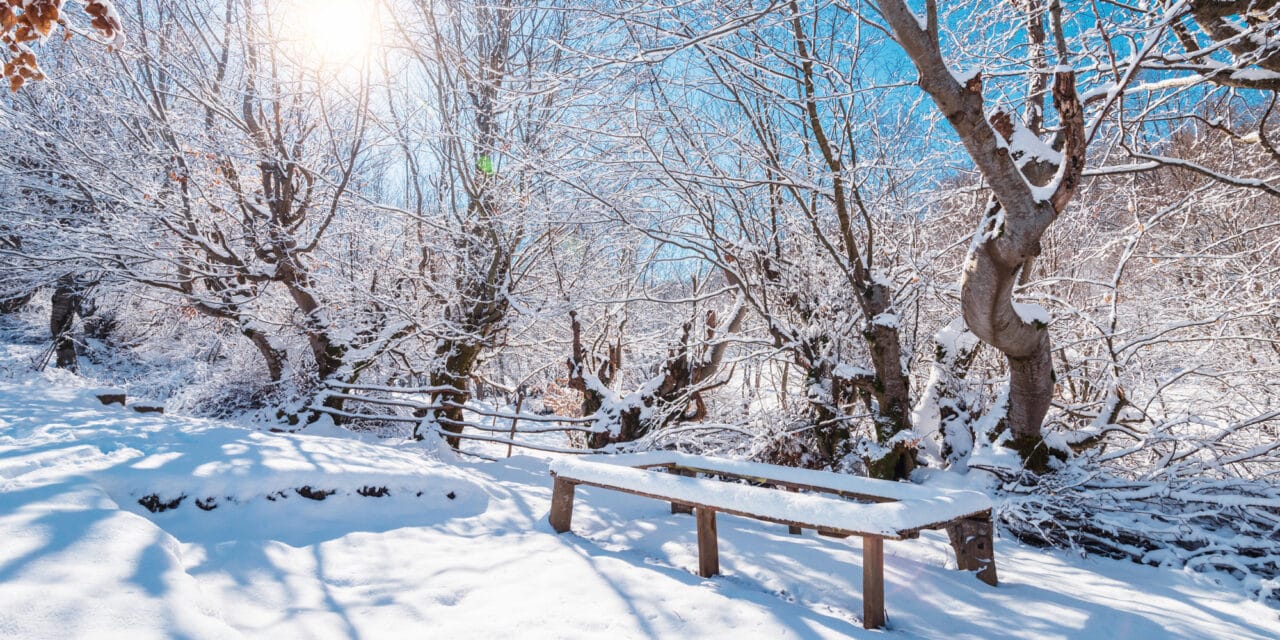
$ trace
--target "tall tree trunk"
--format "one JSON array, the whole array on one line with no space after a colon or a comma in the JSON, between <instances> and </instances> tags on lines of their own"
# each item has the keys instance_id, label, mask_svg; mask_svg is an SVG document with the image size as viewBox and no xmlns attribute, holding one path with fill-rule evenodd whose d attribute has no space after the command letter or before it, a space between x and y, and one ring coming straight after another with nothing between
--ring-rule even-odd
<instances>
[{"instance_id":1,"label":"tall tree trunk","mask_svg":"<svg viewBox=\"0 0 1280 640\"><path fill-rule=\"evenodd\" d=\"M72 330L77 310L79 308L82 292L73 275L64 275L57 280L51 301L50 322L50 333L53 340L57 367L73 371L77 369L76 343L72 335Z\"/></svg>"},{"instance_id":2,"label":"tall tree trunk","mask_svg":"<svg viewBox=\"0 0 1280 640\"><path fill-rule=\"evenodd\" d=\"M285 287L304 319L303 331L317 369L317 376L320 381L328 380L341 370L347 348L334 339L329 321L321 304L313 293L309 274L296 255L288 254L277 265L276 277ZM340 404L335 408L342 408Z\"/></svg>"},{"instance_id":3,"label":"tall tree trunk","mask_svg":"<svg viewBox=\"0 0 1280 640\"><path fill-rule=\"evenodd\" d=\"M1053 145L1062 152L1060 162L1034 160L1020 166L1011 155L1010 142L1020 124L998 107L987 113L980 72L962 79L951 71L941 53L938 0L926 0L923 20L902 0L876 0L876 5L919 73L919 84L945 116L990 187L993 195L966 264L962 288L962 312L971 332L1006 355L1010 370L1010 403L1005 422L1014 435L1013 446L1020 451L1027 467L1040 472L1047 468L1047 451L1040 433L1050 403L1054 386L1049 337L1045 323L1023 321L1013 304L1012 293L1019 274L1040 252L1040 238L1074 195L1084 168L1087 143L1082 105L1077 94L1075 73L1067 64L1068 50L1058 1L1048 4L1059 67L1054 71L1053 100L1061 125Z\"/></svg>"},{"instance_id":4,"label":"tall tree trunk","mask_svg":"<svg viewBox=\"0 0 1280 640\"><path fill-rule=\"evenodd\" d=\"M444 405L434 411L434 418L440 429L449 434L462 434L463 406L470 398L469 385L472 372L481 352L481 345L473 342L450 340L441 340L437 343L436 356L444 361L432 372L429 379L432 386L450 387L453 389L435 393L433 404ZM461 439L455 435L445 435L446 441L451 448L459 449Z\"/></svg>"},{"instance_id":5,"label":"tall tree trunk","mask_svg":"<svg viewBox=\"0 0 1280 640\"><path fill-rule=\"evenodd\" d=\"M816 86L818 73L810 53L811 46L802 23L798 4L793 0L790 5L792 30L800 60L800 75L805 107L814 144L830 172L834 210L838 224L840 243L850 276L850 284L860 292L859 303L865 323L864 334L875 374L870 391L875 400L872 410L876 444L892 446L888 454L865 460L871 476L888 479L904 479L914 467L915 448L897 437L912 430L909 378L903 367L897 318L892 313L892 291L875 276L871 266L875 257L871 245L873 237L868 226L865 254L855 232L855 211L866 218L868 214L857 182L848 180L845 153L829 136L820 111Z\"/></svg>"},{"instance_id":6,"label":"tall tree trunk","mask_svg":"<svg viewBox=\"0 0 1280 640\"><path fill-rule=\"evenodd\" d=\"M1014 448L1018 450L1030 461L1032 457L1043 458L1035 452L1041 447L1041 426L1050 406L1054 385L1049 333L1045 323L1024 321L1015 310L1012 293L1025 258L1012 265L1002 259L993 239L975 250L964 274L961 294L963 316L971 331L986 343L995 347L1005 356L1009 370L1009 401L1004 423L1011 430ZM1043 466L1044 460L1037 459L1034 466Z\"/></svg>"},{"instance_id":7,"label":"tall tree trunk","mask_svg":"<svg viewBox=\"0 0 1280 640\"><path fill-rule=\"evenodd\" d=\"M876 401L877 409L874 413L877 443L889 443L900 433L912 430L911 414L910 382L902 363L902 352L897 317L892 314L892 290L879 282L872 282L864 293L864 309L868 326L864 334L870 353L870 358L875 374L871 392ZM901 440L893 442L890 453L878 459L867 461L869 474L873 477L884 479L905 479L915 467L915 448Z\"/></svg>"}]
</instances>

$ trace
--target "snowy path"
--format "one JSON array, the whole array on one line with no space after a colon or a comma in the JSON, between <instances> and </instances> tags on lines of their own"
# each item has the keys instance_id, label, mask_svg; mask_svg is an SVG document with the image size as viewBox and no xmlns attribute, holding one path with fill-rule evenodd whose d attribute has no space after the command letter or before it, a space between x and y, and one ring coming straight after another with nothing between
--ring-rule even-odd
<instances>
[{"instance_id":1,"label":"snowy path","mask_svg":"<svg viewBox=\"0 0 1280 640\"><path fill-rule=\"evenodd\" d=\"M118 407L102 407L70 378L46 379L8 375L16 381L0 382L0 638L438 637L607 638L656 637L812 638L816 637L989 638L1280 638L1278 612L1189 574L1031 549L1004 539L996 543L1002 586L993 590L967 574L948 570L949 550L940 536L887 545L886 575L890 630L868 633L860 628L860 556L856 544L811 536L790 537L784 528L725 516L720 523L723 578L698 579L692 517L670 514L665 504L605 491L581 490L573 535L555 536L544 521L550 495L545 461L529 457L493 464L443 464L413 446L390 447L349 438L269 434L211 421L137 414ZM153 515L136 502L153 492L161 502L187 495L178 508ZM296 495L302 485L339 492L320 502ZM363 487L388 487L388 497L363 497L354 492ZM214 498L212 511L195 507L195 498Z\"/></svg>"}]
</instances>

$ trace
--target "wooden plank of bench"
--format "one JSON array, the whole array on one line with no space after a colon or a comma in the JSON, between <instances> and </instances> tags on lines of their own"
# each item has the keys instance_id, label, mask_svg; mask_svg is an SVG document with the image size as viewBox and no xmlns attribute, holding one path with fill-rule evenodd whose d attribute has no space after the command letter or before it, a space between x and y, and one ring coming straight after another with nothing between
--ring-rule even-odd
<instances>
[{"instance_id":1,"label":"wooden plank of bench","mask_svg":"<svg viewBox=\"0 0 1280 640\"><path fill-rule=\"evenodd\" d=\"M943 494L961 494L982 496L976 492L952 489L939 489L911 484L815 470L730 459L691 455L672 451L584 456L580 460L640 468L675 466L702 473L718 474L782 486L838 494L877 502L903 500ZM990 508L989 503L975 511Z\"/></svg>"},{"instance_id":2,"label":"wooden plank of bench","mask_svg":"<svg viewBox=\"0 0 1280 640\"><path fill-rule=\"evenodd\" d=\"M702 507L696 508L697 533L699 564L699 576L708 578L719 574L718 539L715 510Z\"/></svg>"},{"instance_id":3,"label":"wooden plank of bench","mask_svg":"<svg viewBox=\"0 0 1280 640\"><path fill-rule=\"evenodd\" d=\"M921 530L940 529L959 518L976 517L989 512L992 506L988 497L975 491L930 488L908 483L896 482L760 463L689 455L676 452L663 451L615 455L581 456L576 461L607 464L642 469L660 467L682 470L693 474L700 473L738 478L785 488L831 494L862 501L882 503L916 500L933 501L943 498L965 503L968 508L947 513L945 517L923 523L913 528L900 530L901 538L914 538Z\"/></svg>"},{"instance_id":4,"label":"wooden plank of bench","mask_svg":"<svg viewBox=\"0 0 1280 640\"><path fill-rule=\"evenodd\" d=\"M689 504L696 514L697 507L705 507L723 513L761 521L793 526L817 529L823 535L839 538L844 538L864 534L857 530L843 530L796 521L783 518L773 517L726 506L722 504L704 505L694 501L682 501L681 504ZM563 479L570 484L595 487L662 501L670 501L671 496L656 491L632 489L614 484L583 479L571 476L555 476L557 480ZM890 531L884 534L893 539L906 539L895 535ZM712 480L690 479L702 482L720 482ZM555 498L553 493L553 512L555 509ZM556 531L563 534L567 529ZM763 491L773 490L754 488Z\"/></svg>"},{"instance_id":5,"label":"wooden plank of bench","mask_svg":"<svg viewBox=\"0 0 1280 640\"><path fill-rule=\"evenodd\" d=\"M771 489L698 478L693 478L577 459L559 459L552 464L552 474L580 484L598 486L663 501L709 507L723 513L843 535L875 535L890 539L909 539L920 529L937 528L954 520L976 515L965 500L955 500L952 494L931 494L929 499L916 499L874 504L850 502L820 495L789 493Z\"/></svg>"},{"instance_id":6,"label":"wooden plank of bench","mask_svg":"<svg viewBox=\"0 0 1280 640\"><path fill-rule=\"evenodd\" d=\"M883 538L875 536L863 536L863 597L864 601L863 626L867 629L875 629L883 627L885 622L884 591L884 570Z\"/></svg>"}]
</instances>

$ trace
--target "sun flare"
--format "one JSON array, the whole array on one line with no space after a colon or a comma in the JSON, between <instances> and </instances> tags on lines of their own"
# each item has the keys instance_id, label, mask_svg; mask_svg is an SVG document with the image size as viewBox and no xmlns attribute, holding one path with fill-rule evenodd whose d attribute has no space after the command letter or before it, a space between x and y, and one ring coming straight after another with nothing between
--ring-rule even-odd
<instances>
[{"instance_id":1,"label":"sun flare","mask_svg":"<svg viewBox=\"0 0 1280 640\"><path fill-rule=\"evenodd\" d=\"M322 66L356 64L368 57L378 38L377 0L295 0L290 8L288 21L297 31L295 35L309 60Z\"/></svg>"}]
</instances>

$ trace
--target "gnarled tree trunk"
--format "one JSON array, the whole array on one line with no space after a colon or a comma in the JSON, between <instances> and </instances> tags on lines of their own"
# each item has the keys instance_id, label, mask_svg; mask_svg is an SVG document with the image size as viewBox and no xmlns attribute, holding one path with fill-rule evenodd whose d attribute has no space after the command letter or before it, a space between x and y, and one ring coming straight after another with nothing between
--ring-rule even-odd
<instances>
[{"instance_id":1,"label":"gnarled tree trunk","mask_svg":"<svg viewBox=\"0 0 1280 640\"><path fill-rule=\"evenodd\" d=\"M692 321L684 324L680 342L670 350L660 372L638 391L620 397L609 389L621 366L621 337L616 345L611 345L607 357L601 359L596 372L591 372L594 356L582 348L580 324L575 314L571 314L573 334L573 354L569 362L569 386L584 394L584 415L596 415L598 420L612 427L593 434L587 443L590 448L600 448L612 443L630 442L678 420L703 420L707 412L702 393L724 382L712 382L724 363L729 343L723 339L715 341L720 328L716 313L709 310L706 320L706 341L713 344L701 357L695 354L692 342ZM747 313L747 306L738 304L724 330L725 335L739 332ZM645 414L654 409L662 409L656 415L646 419Z\"/></svg>"},{"instance_id":2,"label":"gnarled tree trunk","mask_svg":"<svg viewBox=\"0 0 1280 640\"><path fill-rule=\"evenodd\" d=\"M1063 157L1060 163L1028 162L1021 168L1010 154L1015 152L1012 135L1017 125L1009 115L997 110L988 122L980 73L974 73L963 81L950 70L940 51L940 27L936 0L928 0L923 23L904 0L877 0L876 4L919 73L919 84L951 124L994 194L971 250L962 281L962 312L971 332L1006 355L1010 371L1009 410L1004 422L1012 432L1013 442L1029 468L1043 470L1048 460L1040 430L1051 401L1054 381L1048 331L1045 322L1023 320L1011 297L1019 274L1040 252L1040 238L1074 194L1084 167L1085 139L1083 110L1076 92L1074 71L1062 65L1067 54L1058 5L1051 2L1054 34L1060 65L1055 74L1053 97L1062 125L1055 142Z\"/></svg>"}]
</instances>

